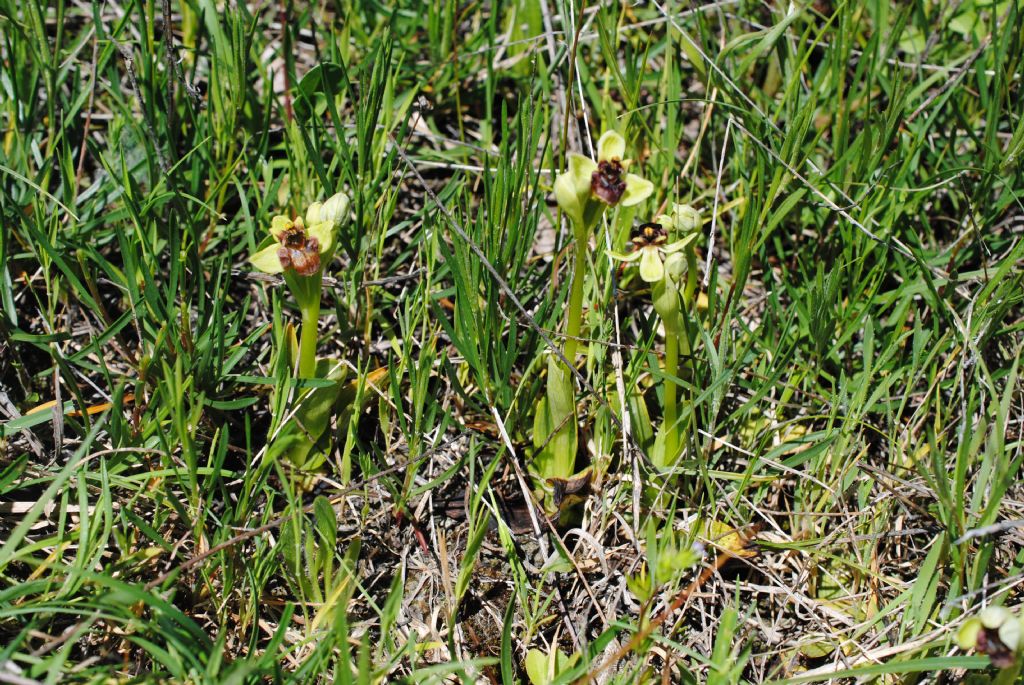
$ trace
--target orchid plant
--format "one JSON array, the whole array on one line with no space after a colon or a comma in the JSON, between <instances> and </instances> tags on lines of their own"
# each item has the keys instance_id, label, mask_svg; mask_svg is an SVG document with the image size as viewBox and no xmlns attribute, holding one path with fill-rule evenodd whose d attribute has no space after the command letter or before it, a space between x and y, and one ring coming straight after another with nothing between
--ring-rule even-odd
<instances>
[{"instance_id":1,"label":"orchid plant","mask_svg":"<svg viewBox=\"0 0 1024 685\"><path fill-rule=\"evenodd\" d=\"M299 355L298 377L312 378L316 365L316 349L323 269L333 256L336 234L343 218L347 215L349 200L345 194L337 193L324 203L316 202L309 206L304 220L301 216L292 219L283 215L273 216L269 230L270 236L250 259L250 264L267 274L282 274L300 309L302 321Z\"/></svg>"},{"instance_id":2,"label":"orchid plant","mask_svg":"<svg viewBox=\"0 0 1024 685\"><path fill-rule=\"evenodd\" d=\"M317 358L318 329L324 268L333 257L338 229L348 216L349 199L344 193L337 193L323 203L316 202L308 207L304 217L273 216L268 235L250 258L250 264L264 273L282 275L300 311L301 327L298 340L293 325L286 326L282 348L277 350L277 359L287 364L289 376L301 379L319 381L298 395L291 410L272 426L268 450L268 457L285 456L303 475L302 482L323 464L330 449L330 439L327 430L332 412L342 395L344 366L336 360Z\"/></svg>"},{"instance_id":3,"label":"orchid plant","mask_svg":"<svg viewBox=\"0 0 1024 685\"><path fill-rule=\"evenodd\" d=\"M681 351L684 357L690 356L692 342L688 328L688 319L693 307L697 273L695 243L701 223L700 213L689 205L676 204L669 215L659 215L654 222L642 224L631 237L632 251L628 253L610 252L611 257L626 263L638 265L640 278L651 285L653 306L665 330L665 374L668 379L664 386L664 407L662 424L656 437L651 459L658 468L670 468L678 460L686 435L679 413L675 378L679 377ZM679 238L673 242L669 241L670 236Z\"/></svg>"},{"instance_id":4,"label":"orchid plant","mask_svg":"<svg viewBox=\"0 0 1024 685\"><path fill-rule=\"evenodd\" d=\"M608 131L599 138L597 160L573 152L568 155L567 170L555 178L554 191L558 204L572 226L575 246L575 256L564 330L565 336L562 352L571 365L575 363L582 326L584 286L588 261L586 255L590 240L608 208L635 206L650 196L654 188L651 182L627 171L631 160L625 159L626 141L617 131ZM565 481L573 475L578 442L576 418L576 406L571 370L552 354L547 361L547 391L536 407L534 427L534 442L539 451L533 462L533 470L544 482Z\"/></svg>"}]
</instances>

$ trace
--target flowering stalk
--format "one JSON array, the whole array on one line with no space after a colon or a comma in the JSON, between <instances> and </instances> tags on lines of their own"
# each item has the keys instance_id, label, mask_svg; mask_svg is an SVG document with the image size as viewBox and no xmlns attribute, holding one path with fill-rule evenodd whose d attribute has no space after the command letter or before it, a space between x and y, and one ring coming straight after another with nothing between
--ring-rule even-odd
<instances>
[{"instance_id":1,"label":"flowering stalk","mask_svg":"<svg viewBox=\"0 0 1024 685\"><path fill-rule=\"evenodd\" d=\"M570 291L569 304L566 315L566 335L563 351L565 357L571 361L575 359L582 327L584 284L587 263L581 247L581 243L577 241L577 251L574 263Z\"/></svg>"},{"instance_id":2,"label":"flowering stalk","mask_svg":"<svg viewBox=\"0 0 1024 685\"><path fill-rule=\"evenodd\" d=\"M624 160L625 140L618 132L608 131L599 139L597 161L572 152L568 156L568 169L555 179L554 190L558 204L572 225L575 245L575 258L566 317L563 353L570 364L574 364L582 331L583 302L589 241L606 209L619 205L626 207L640 203L653 193L653 183L626 171L630 160ZM543 480L568 479L573 475L577 443L576 409L571 370L552 356L548 363L547 389L544 399L537 405L534 427L534 443L540 450L532 463L535 471Z\"/></svg>"},{"instance_id":3,"label":"flowering stalk","mask_svg":"<svg viewBox=\"0 0 1024 685\"><path fill-rule=\"evenodd\" d=\"M316 362L316 353L318 338L318 322L320 310L320 302L318 298L301 309L301 321L299 355L298 375L302 378L311 378L315 376Z\"/></svg>"},{"instance_id":4,"label":"flowering stalk","mask_svg":"<svg viewBox=\"0 0 1024 685\"><path fill-rule=\"evenodd\" d=\"M676 384L672 379L677 378L679 374L679 333L669 333L666 327L665 360L665 374L671 379L665 384L664 417L664 423L666 427L665 448L666 459L677 453L679 448L679 429L678 425L677 392Z\"/></svg>"},{"instance_id":5,"label":"flowering stalk","mask_svg":"<svg viewBox=\"0 0 1024 685\"><path fill-rule=\"evenodd\" d=\"M694 246L700 221L700 213L686 205L674 205L672 216L660 215L655 222L642 224L634 233L631 239L633 251L629 253L612 252L611 257L626 262L638 262L641 279L652 285L652 297L654 308L662 322L665 333L665 357L664 372L667 379L663 389L664 404L662 425L651 461L660 468L670 467L678 459L685 434L680 423L678 404L678 391L674 379L679 377L680 354L690 357L691 342L687 324L687 313L691 310L696 286L696 255ZM669 243L669 236L672 232L684 234L680 240Z\"/></svg>"},{"instance_id":6,"label":"flowering stalk","mask_svg":"<svg viewBox=\"0 0 1024 685\"><path fill-rule=\"evenodd\" d=\"M680 448L680 426L677 402L678 389L674 379L679 377L679 362L680 340L682 340L685 353L689 354L689 341L686 333L683 312L680 306L680 294L678 283L683 260L680 254L670 254L666 260L664 273L661 279L653 285L652 291L655 310L661 319L665 332L665 361L664 406L662 431L664 446L661 452L654 460L659 467L671 465Z\"/></svg>"},{"instance_id":7,"label":"flowering stalk","mask_svg":"<svg viewBox=\"0 0 1024 685\"><path fill-rule=\"evenodd\" d=\"M332 412L339 397L344 367L337 361L317 359L318 327L324 266L330 261L336 243L335 235L343 219L347 216L348 198L340 192L323 203L313 203L304 216L293 218L281 215L273 217L268 235L257 252L250 257L250 263L263 272L282 275L300 311L301 325L297 356L288 363L299 378L328 380L332 383L308 389L297 397L295 408L281 426L274 426L271 433L273 437L267 454L272 458L285 455L299 471L307 474L321 465L330 449L330 438L325 436ZM309 478L299 478L300 485L308 484ZM283 350L279 353L287 359L287 352Z\"/></svg>"}]
</instances>

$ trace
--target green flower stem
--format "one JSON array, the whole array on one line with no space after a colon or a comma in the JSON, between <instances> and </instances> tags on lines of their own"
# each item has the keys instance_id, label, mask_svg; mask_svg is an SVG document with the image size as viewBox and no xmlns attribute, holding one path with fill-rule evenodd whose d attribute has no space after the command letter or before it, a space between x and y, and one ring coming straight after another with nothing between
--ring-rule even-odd
<instances>
[{"instance_id":1,"label":"green flower stem","mask_svg":"<svg viewBox=\"0 0 1024 685\"><path fill-rule=\"evenodd\" d=\"M673 465L678 454L680 442L679 436L677 391L675 379L679 376L679 361L680 343L686 345L684 322L685 318L681 311L680 293L672 277L668 274L661 280L652 286L652 300L655 310L662 322L665 332L665 351L663 399L662 432L664 437L661 467Z\"/></svg>"},{"instance_id":2,"label":"green flower stem","mask_svg":"<svg viewBox=\"0 0 1024 685\"><path fill-rule=\"evenodd\" d=\"M670 464L674 463L679 448L678 433L679 435L677 400L677 390L674 378L678 377L679 355L679 335L666 330L665 353L665 373L668 377L665 382L664 393L664 424L666 428L664 449L665 453L666 463Z\"/></svg>"},{"instance_id":3,"label":"green flower stem","mask_svg":"<svg viewBox=\"0 0 1024 685\"><path fill-rule=\"evenodd\" d=\"M685 253L687 265L686 281L683 292L683 297L684 307L686 311L692 311L697 284L697 263L696 254L692 245L686 248Z\"/></svg>"},{"instance_id":4,"label":"green flower stem","mask_svg":"<svg viewBox=\"0 0 1024 685\"><path fill-rule=\"evenodd\" d=\"M301 325L299 349L299 370L298 374L300 378L315 378L316 366L316 354L318 338L318 322L320 310L320 303L319 298L314 298L309 303L301 307Z\"/></svg>"},{"instance_id":5,"label":"green flower stem","mask_svg":"<svg viewBox=\"0 0 1024 685\"><path fill-rule=\"evenodd\" d=\"M563 352L570 364L574 364L582 327L583 302L586 267L585 243L577 238L576 252L571 284L569 304L567 312L566 338L564 343Z\"/></svg>"},{"instance_id":6,"label":"green flower stem","mask_svg":"<svg viewBox=\"0 0 1024 685\"><path fill-rule=\"evenodd\" d=\"M1012 685L1017 682L1018 677L1021 671L1021 658L1018 652L1018 656L1015 664L1006 668L1000 670L995 679L993 679L993 685Z\"/></svg>"},{"instance_id":7,"label":"green flower stem","mask_svg":"<svg viewBox=\"0 0 1024 685\"><path fill-rule=\"evenodd\" d=\"M692 347L690 315L695 312L695 296L697 285L697 263L696 252L689 246L685 251L687 266L686 279L682 292L682 308L679 314L679 330L677 336L668 336L676 339L670 342L666 340L666 372L680 378L678 355L681 353L685 360L683 364L687 379L692 378ZM669 452L668 435L666 439L666 454L674 461L680 444L685 440L686 432L678 423L678 417L676 412L669 413L669 397L668 390L671 389L672 408L675 410L675 383L669 382L670 388L666 388L666 420L672 428L668 434L676 441ZM690 402L689 390L683 388L684 401ZM676 356L670 363L669 350L671 346Z\"/></svg>"}]
</instances>

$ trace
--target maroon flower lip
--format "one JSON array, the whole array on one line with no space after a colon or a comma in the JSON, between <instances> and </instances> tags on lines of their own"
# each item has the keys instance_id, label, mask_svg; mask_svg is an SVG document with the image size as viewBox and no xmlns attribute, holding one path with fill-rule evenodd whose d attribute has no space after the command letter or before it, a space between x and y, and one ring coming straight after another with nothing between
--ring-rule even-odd
<instances>
[{"instance_id":1,"label":"maroon flower lip","mask_svg":"<svg viewBox=\"0 0 1024 685\"><path fill-rule=\"evenodd\" d=\"M599 199L609 205L616 205L621 199L626 189L626 183L623 178L624 169L620 160L613 159L611 160L601 160L596 171L592 173L591 187L592 193Z\"/></svg>"},{"instance_id":2,"label":"maroon flower lip","mask_svg":"<svg viewBox=\"0 0 1024 685\"><path fill-rule=\"evenodd\" d=\"M1003 644L998 635L998 631L992 629L982 628L978 635L976 648L979 652L989 656L993 665L998 668L1007 668L1013 665L1015 661L1013 650Z\"/></svg>"},{"instance_id":3,"label":"maroon flower lip","mask_svg":"<svg viewBox=\"0 0 1024 685\"><path fill-rule=\"evenodd\" d=\"M277 255L284 269L293 269L299 276L311 276L319 270L320 266L319 243L316 237L308 237L300 224L291 228L280 237L281 246L278 250Z\"/></svg>"},{"instance_id":4,"label":"maroon flower lip","mask_svg":"<svg viewBox=\"0 0 1024 685\"><path fill-rule=\"evenodd\" d=\"M655 223L644 223L634 230L631 236L631 242L635 250L650 246L659 246L665 244L668 238L667 232L661 224Z\"/></svg>"}]
</instances>

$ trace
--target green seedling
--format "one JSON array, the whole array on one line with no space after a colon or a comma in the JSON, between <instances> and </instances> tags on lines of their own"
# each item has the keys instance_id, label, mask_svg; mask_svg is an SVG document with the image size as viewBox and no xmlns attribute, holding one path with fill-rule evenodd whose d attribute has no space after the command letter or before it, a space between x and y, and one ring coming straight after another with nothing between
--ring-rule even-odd
<instances>
[{"instance_id":1,"label":"green seedling","mask_svg":"<svg viewBox=\"0 0 1024 685\"><path fill-rule=\"evenodd\" d=\"M697 271L695 245L701 223L700 213L689 205L675 204L670 215L659 215L654 222L642 224L633 234L631 241L633 250L628 253L610 252L610 256L621 261L638 265L641 279L651 285L653 305L665 330L664 396L663 419L655 440L650 460L660 469L671 468L678 460L687 437L686 426L690 425L679 415L677 382L680 372L680 355L690 359L693 342L688 321L693 311Z\"/></svg>"},{"instance_id":2,"label":"green seedling","mask_svg":"<svg viewBox=\"0 0 1024 685\"><path fill-rule=\"evenodd\" d=\"M673 530L667 528L660 531L654 519L648 521L646 528L646 562L637 573L627 577L627 589L642 603L649 602L662 587L678 582L685 573L699 562L703 553L703 547L698 543L689 544Z\"/></svg>"},{"instance_id":3,"label":"green seedling","mask_svg":"<svg viewBox=\"0 0 1024 685\"><path fill-rule=\"evenodd\" d=\"M571 656L566 656L556 647L552 647L550 652L546 654L542 651L537 649L530 649L527 653L525 660L525 667L529 681L534 685L548 685L556 681L560 675L573 667L579 659L579 653L575 653Z\"/></svg>"},{"instance_id":4,"label":"green seedling","mask_svg":"<svg viewBox=\"0 0 1024 685\"><path fill-rule=\"evenodd\" d=\"M655 519L649 519L646 526L646 560L637 572L626 577L627 590L641 603L639 624L645 631L650 625L652 608L655 599L664 588L676 585L688 571L700 562L703 552L703 546L698 543L690 544L672 529L666 526L661 531ZM641 642L640 649L645 652L651 645L651 640L647 638Z\"/></svg>"},{"instance_id":5,"label":"green seedling","mask_svg":"<svg viewBox=\"0 0 1024 685\"><path fill-rule=\"evenodd\" d=\"M626 141L617 131L608 131L599 138L597 160L573 153L568 154L568 169L555 179L554 189L558 205L568 218L572 227L576 251L565 323L565 339L562 352L571 365L575 363L582 327L584 287L587 271L586 249L608 207L637 205L653 193L653 184L637 175L625 172L630 160L624 160ZM568 480L574 473L578 440L577 435L576 406L572 371L553 354L548 360L547 391L535 408L534 442L539 450L533 462L533 473L544 483L554 479Z\"/></svg>"}]
</instances>

